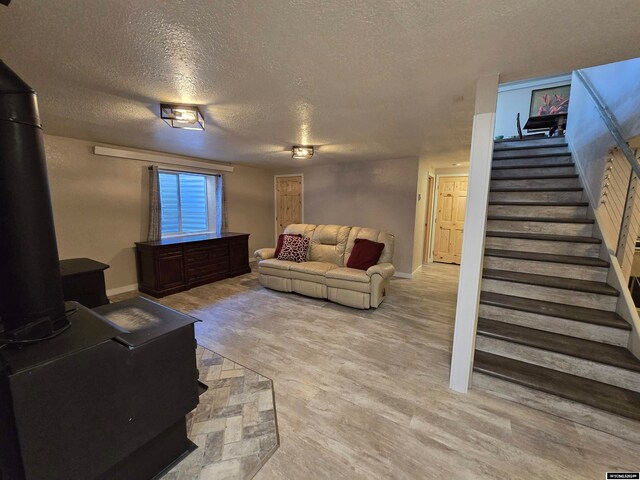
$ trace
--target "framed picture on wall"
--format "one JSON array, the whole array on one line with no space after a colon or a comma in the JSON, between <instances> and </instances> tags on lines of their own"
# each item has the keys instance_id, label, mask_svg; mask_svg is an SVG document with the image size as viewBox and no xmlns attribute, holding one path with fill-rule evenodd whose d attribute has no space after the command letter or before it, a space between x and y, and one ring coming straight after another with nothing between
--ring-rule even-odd
<instances>
[{"instance_id":1,"label":"framed picture on wall","mask_svg":"<svg viewBox=\"0 0 640 480\"><path fill-rule=\"evenodd\" d=\"M567 114L568 110L570 95L570 85L541 89L532 91L529 118L535 117Z\"/></svg>"}]
</instances>

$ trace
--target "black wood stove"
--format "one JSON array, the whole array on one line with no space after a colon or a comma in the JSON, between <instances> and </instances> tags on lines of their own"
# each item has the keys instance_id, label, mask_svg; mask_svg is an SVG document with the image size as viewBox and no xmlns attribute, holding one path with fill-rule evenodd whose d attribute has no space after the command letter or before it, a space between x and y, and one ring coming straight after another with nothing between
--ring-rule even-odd
<instances>
[{"instance_id":1,"label":"black wood stove","mask_svg":"<svg viewBox=\"0 0 640 480\"><path fill-rule=\"evenodd\" d=\"M91 310L75 302L64 302L41 130L35 92L0 60L0 480L47 479L146 479L154 477L193 448L186 435L185 415L198 405L198 389L193 318L142 298L107 305Z\"/></svg>"}]
</instances>

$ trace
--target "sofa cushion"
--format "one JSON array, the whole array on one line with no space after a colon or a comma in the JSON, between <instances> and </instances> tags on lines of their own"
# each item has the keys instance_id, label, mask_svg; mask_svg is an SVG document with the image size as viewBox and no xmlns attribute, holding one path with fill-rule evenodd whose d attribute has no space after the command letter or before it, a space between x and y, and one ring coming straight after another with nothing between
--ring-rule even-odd
<instances>
[{"instance_id":1,"label":"sofa cushion","mask_svg":"<svg viewBox=\"0 0 640 480\"><path fill-rule=\"evenodd\" d=\"M322 262L308 261L310 262L296 263L291 264L291 271L306 273L314 275L324 276L329 271L338 268L335 264L333 264L326 262Z\"/></svg>"},{"instance_id":2,"label":"sofa cushion","mask_svg":"<svg viewBox=\"0 0 640 480\"><path fill-rule=\"evenodd\" d=\"M327 288L336 288L342 290L355 292L366 293L370 293L371 289L371 284L367 283L355 282L346 280L342 280L331 278L327 278Z\"/></svg>"},{"instance_id":3,"label":"sofa cushion","mask_svg":"<svg viewBox=\"0 0 640 480\"><path fill-rule=\"evenodd\" d=\"M352 227L349 236L345 253L344 262L347 264L355 244L355 240L359 238L367 239L376 242L384 243L385 247L382 252L378 261L378 263L390 263L392 260L394 248L394 236L387 232L377 229L361 227Z\"/></svg>"},{"instance_id":4,"label":"sofa cushion","mask_svg":"<svg viewBox=\"0 0 640 480\"><path fill-rule=\"evenodd\" d=\"M302 263L297 263L291 266L291 278L296 279L319 283L320 284L326 285L326 273L331 270L337 268L337 265L326 262L304 262Z\"/></svg>"},{"instance_id":5,"label":"sofa cushion","mask_svg":"<svg viewBox=\"0 0 640 480\"><path fill-rule=\"evenodd\" d=\"M336 288L365 293L370 293L371 288L370 277L363 270L341 267L327 273L326 281L329 288ZM364 277L368 278L366 281Z\"/></svg>"},{"instance_id":6,"label":"sofa cushion","mask_svg":"<svg viewBox=\"0 0 640 480\"><path fill-rule=\"evenodd\" d=\"M291 266L297 265L296 262L284 260L281 260L274 258L263 260L259 262L259 267L267 267L282 270L286 270L286 271L290 270Z\"/></svg>"},{"instance_id":7,"label":"sofa cushion","mask_svg":"<svg viewBox=\"0 0 640 480\"><path fill-rule=\"evenodd\" d=\"M297 265L297 263L292 261L279 260L274 258L263 260L258 263L258 265L260 274L267 275L275 276L289 279L291 278L290 269L291 265Z\"/></svg>"},{"instance_id":8,"label":"sofa cushion","mask_svg":"<svg viewBox=\"0 0 640 480\"><path fill-rule=\"evenodd\" d=\"M366 270L372 266L377 264L382 251L385 247L384 243L376 242L365 239L359 238L354 240L354 246L347 262L347 267L357 269Z\"/></svg>"},{"instance_id":9,"label":"sofa cushion","mask_svg":"<svg viewBox=\"0 0 640 480\"><path fill-rule=\"evenodd\" d=\"M309 261L315 261L333 263L340 267L344 265L344 254L349 234L350 227L346 226L332 225L318 225L314 231L311 240L309 254Z\"/></svg>"},{"instance_id":10,"label":"sofa cushion","mask_svg":"<svg viewBox=\"0 0 640 480\"><path fill-rule=\"evenodd\" d=\"M302 235L296 234L298 235L292 234L280 234L278 237L277 243L274 254L274 257L277 258L281 252L284 241L284 238L289 235L294 236L302 237Z\"/></svg>"},{"instance_id":11,"label":"sofa cushion","mask_svg":"<svg viewBox=\"0 0 640 480\"><path fill-rule=\"evenodd\" d=\"M287 260L297 262L303 262L306 260L309 243L309 238L287 235L284 238L282 248L277 258L280 260Z\"/></svg>"},{"instance_id":12,"label":"sofa cushion","mask_svg":"<svg viewBox=\"0 0 640 480\"><path fill-rule=\"evenodd\" d=\"M330 279L344 280L349 281L363 283L370 283L370 278L364 270L346 267L340 267L331 270L327 272L326 276Z\"/></svg>"},{"instance_id":13,"label":"sofa cushion","mask_svg":"<svg viewBox=\"0 0 640 480\"><path fill-rule=\"evenodd\" d=\"M283 233L288 234L300 235L311 238L316 227L316 225L310 224L291 224L286 226Z\"/></svg>"}]
</instances>

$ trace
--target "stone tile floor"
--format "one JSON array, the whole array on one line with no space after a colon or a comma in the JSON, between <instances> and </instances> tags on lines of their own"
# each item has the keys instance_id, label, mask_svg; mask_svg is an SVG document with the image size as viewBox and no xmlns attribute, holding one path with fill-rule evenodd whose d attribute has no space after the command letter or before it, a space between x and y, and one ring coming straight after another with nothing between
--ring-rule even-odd
<instances>
[{"instance_id":1,"label":"stone tile floor","mask_svg":"<svg viewBox=\"0 0 640 480\"><path fill-rule=\"evenodd\" d=\"M199 346L196 350L200 380L210 388L200 398L200 404L187 418L188 437L199 447L163 476L162 480L242 480L252 478L278 447L279 443L272 381L267 378L212 351Z\"/></svg>"}]
</instances>

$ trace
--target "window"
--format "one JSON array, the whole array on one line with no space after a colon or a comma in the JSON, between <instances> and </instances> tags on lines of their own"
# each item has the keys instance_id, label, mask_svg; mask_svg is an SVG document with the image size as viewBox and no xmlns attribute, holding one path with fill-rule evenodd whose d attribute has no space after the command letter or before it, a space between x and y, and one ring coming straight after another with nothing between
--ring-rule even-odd
<instances>
[{"instance_id":1,"label":"window","mask_svg":"<svg viewBox=\"0 0 640 480\"><path fill-rule=\"evenodd\" d=\"M161 213L161 236L175 236L211 232L215 231L215 217L216 213L215 202L215 177L208 175L166 171L159 171L159 178Z\"/></svg>"}]
</instances>

